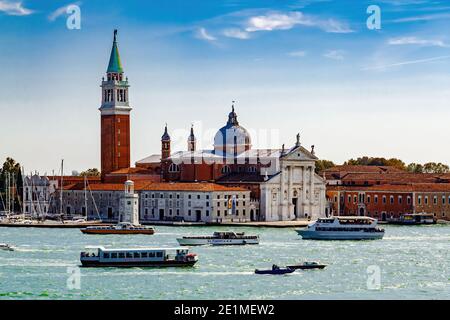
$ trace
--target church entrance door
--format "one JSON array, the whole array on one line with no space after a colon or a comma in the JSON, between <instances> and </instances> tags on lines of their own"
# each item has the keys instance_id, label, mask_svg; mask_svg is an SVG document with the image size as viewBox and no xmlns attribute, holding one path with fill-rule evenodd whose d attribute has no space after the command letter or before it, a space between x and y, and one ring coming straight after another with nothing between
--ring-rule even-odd
<instances>
[{"instance_id":1,"label":"church entrance door","mask_svg":"<svg viewBox=\"0 0 450 320\"><path fill-rule=\"evenodd\" d=\"M294 204L294 212L295 218L298 218L298 208L297 204L298 200L297 198L293 198L292 201L293 206Z\"/></svg>"}]
</instances>

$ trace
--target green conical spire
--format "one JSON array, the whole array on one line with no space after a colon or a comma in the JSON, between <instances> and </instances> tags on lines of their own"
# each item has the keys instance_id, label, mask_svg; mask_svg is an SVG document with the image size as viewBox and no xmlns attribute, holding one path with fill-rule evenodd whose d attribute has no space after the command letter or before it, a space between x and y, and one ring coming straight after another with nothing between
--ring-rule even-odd
<instances>
[{"instance_id":1,"label":"green conical spire","mask_svg":"<svg viewBox=\"0 0 450 320\"><path fill-rule=\"evenodd\" d=\"M123 73L123 70L117 45L117 39L116 41L117 34L117 30L114 30L114 39L107 71L107 73Z\"/></svg>"}]
</instances>

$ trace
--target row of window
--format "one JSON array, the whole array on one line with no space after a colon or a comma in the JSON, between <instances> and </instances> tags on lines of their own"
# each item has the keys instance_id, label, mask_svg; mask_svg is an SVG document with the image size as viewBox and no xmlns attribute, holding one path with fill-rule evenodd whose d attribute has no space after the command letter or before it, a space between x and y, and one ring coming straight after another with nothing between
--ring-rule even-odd
<instances>
[{"instance_id":1,"label":"row of window","mask_svg":"<svg viewBox=\"0 0 450 320\"><path fill-rule=\"evenodd\" d=\"M150 193L144 193L144 198L149 198L149 197L153 199L158 198L163 199L164 197L164 193L154 193L148 194ZM235 195L224 195L224 199L229 199L233 197L233 196L237 199L239 199L239 193ZM166 194L166 198L172 199L174 195L172 194ZM201 198L201 194L196 194L196 199L200 200ZM206 200L210 199L210 195L206 193L205 198ZM193 194L188 194L187 198L191 199L193 198ZM180 199L180 194L176 194L176 199ZM217 198L217 199L221 199L221 195L219 194L218 193ZM244 193L242 196L243 200L244 198L245 200L246 196Z\"/></svg>"},{"instance_id":2,"label":"row of window","mask_svg":"<svg viewBox=\"0 0 450 320\"><path fill-rule=\"evenodd\" d=\"M113 102L116 95L118 103L119 102L126 102L127 100L127 90L125 89L117 89L116 92L115 96L114 94L114 90L112 89L105 89L104 92L104 96L103 98L104 102Z\"/></svg>"},{"instance_id":3,"label":"row of window","mask_svg":"<svg viewBox=\"0 0 450 320\"><path fill-rule=\"evenodd\" d=\"M355 195L353 197L350 195L348 196L347 201L349 204L353 202L354 204L361 203L367 203L367 204L371 203L372 199L370 195L365 196L364 194L360 194L359 197ZM399 204L403 204L403 196L397 196L397 203ZM376 195L373 198L373 203L377 204L379 201L379 197L380 196ZM395 202L395 197L390 195L389 200L390 204L394 204ZM387 196L383 195L382 198L382 203L385 204L387 203ZM410 205L412 200L410 196L407 196L406 200L408 205ZM344 198L345 197L341 196L341 202L344 203ZM335 195L335 202L337 202L337 198Z\"/></svg>"},{"instance_id":4,"label":"row of window","mask_svg":"<svg viewBox=\"0 0 450 320\"><path fill-rule=\"evenodd\" d=\"M106 259L114 259L118 258L125 259L123 258L132 259L149 258L153 258L157 257L160 258L164 255L163 254L162 252L133 252L135 253L128 252L125 253L123 252L116 253L116 252L111 253L105 252L103 254L103 258Z\"/></svg>"}]
</instances>

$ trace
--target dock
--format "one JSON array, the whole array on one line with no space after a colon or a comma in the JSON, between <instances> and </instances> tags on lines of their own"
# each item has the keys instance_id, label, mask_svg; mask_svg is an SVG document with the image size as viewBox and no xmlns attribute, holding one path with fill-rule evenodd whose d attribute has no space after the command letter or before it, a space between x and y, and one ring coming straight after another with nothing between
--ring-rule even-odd
<instances>
[{"instance_id":1,"label":"dock","mask_svg":"<svg viewBox=\"0 0 450 320\"><path fill-rule=\"evenodd\" d=\"M273 221L269 222L265 221L256 222L230 222L216 223L194 222L184 222L164 221L160 221L142 222L142 224L147 225L152 225L159 226L157 225L172 226L215 226L238 227L256 227L279 228L294 228L305 227L313 221L306 220L295 220L291 221Z\"/></svg>"},{"instance_id":2,"label":"dock","mask_svg":"<svg viewBox=\"0 0 450 320\"><path fill-rule=\"evenodd\" d=\"M313 221L303 220L296 220L292 221L283 221L261 222L232 222L216 223L194 222L161 221L142 222L142 225L159 226L185 227L200 226L211 226L234 227L238 227L283 228L296 228L305 227ZM77 222L68 221L64 222L48 220L43 222L34 221L31 223L7 222L0 222L0 227L34 228L84 228L90 226L108 226L114 223L90 222Z\"/></svg>"},{"instance_id":3,"label":"dock","mask_svg":"<svg viewBox=\"0 0 450 320\"><path fill-rule=\"evenodd\" d=\"M50 221L38 222L28 223L8 222L4 222L0 222L0 227L6 227L29 228L84 228L90 226L106 226L112 224L107 224L99 222L81 222L83 223L68 222Z\"/></svg>"}]
</instances>

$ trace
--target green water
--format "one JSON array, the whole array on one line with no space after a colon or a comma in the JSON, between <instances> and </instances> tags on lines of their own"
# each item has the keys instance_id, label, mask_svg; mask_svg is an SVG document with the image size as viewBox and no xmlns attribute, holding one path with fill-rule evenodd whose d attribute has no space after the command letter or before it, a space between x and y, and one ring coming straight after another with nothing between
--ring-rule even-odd
<instances>
[{"instance_id":1,"label":"green water","mask_svg":"<svg viewBox=\"0 0 450 320\"><path fill-rule=\"evenodd\" d=\"M229 228L205 227L169 227L157 226L155 235L85 235L75 229L0 228L0 242L10 243L18 248L15 252L0 251L0 299L387 299L450 299L450 225L428 226L386 226L385 239L373 241L323 241L301 240L293 229L239 228L235 230L261 235L261 244L256 246L212 247L208 246L192 248L199 256L199 263L193 268L144 269L140 268L121 269L81 268L80 289L70 289L67 284L69 276L68 267L79 266L79 252L87 245L100 245L117 247L138 246L177 246L176 237L192 234L210 234L216 230L229 230ZM317 260L329 265L323 270L297 271L292 274L282 276L254 275L254 268L270 267L273 263L281 265L303 260ZM380 271L380 287L368 287L368 266L378 266Z\"/></svg>"}]
</instances>

